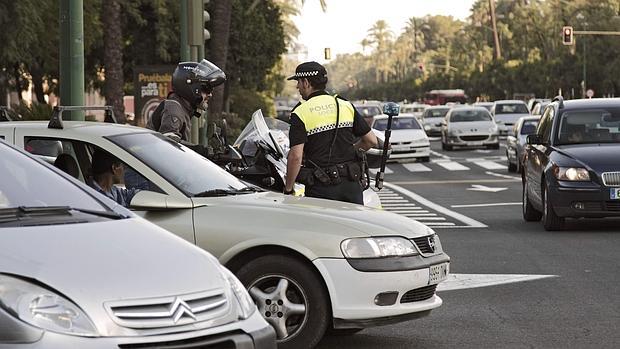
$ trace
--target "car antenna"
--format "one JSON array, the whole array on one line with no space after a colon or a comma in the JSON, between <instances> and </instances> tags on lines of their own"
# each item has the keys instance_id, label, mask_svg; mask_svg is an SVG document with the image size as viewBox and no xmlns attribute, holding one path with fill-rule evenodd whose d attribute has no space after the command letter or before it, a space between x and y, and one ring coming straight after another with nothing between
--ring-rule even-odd
<instances>
[{"instance_id":1,"label":"car antenna","mask_svg":"<svg viewBox=\"0 0 620 349\"><path fill-rule=\"evenodd\" d=\"M399 115L400 107L397 103L389 102L383 105L383 113L389 116L388 117L387 126L385 130L385 136L383 148L383 152L381 160L381 164L380 169L377 173L375 179L375 187L379 190L383 189L384 175L386 163L388 157L389 143L391 132L392 121L393 117Z\"/></svg>"}]
</instances>

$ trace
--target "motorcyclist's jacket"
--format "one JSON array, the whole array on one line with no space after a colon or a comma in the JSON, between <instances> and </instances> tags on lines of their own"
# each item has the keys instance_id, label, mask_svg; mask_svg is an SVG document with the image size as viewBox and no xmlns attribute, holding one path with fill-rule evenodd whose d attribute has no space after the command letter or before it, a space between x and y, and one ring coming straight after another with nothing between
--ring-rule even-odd
<instances>
[{"instance_id":1,"label":"motorcyclist's jacket","mask_svg":"<svg viewBox=\"0 0 620 349\"><path fill-rule=\"evenodd\" d=\"M291 123L289 135L291 147L304 143L304 162L306 167L309 161L319 167L326 167L338 164L350 162L356 160L356 153L354 147L355 140L371 131L370 127L351 103L338 96L334 97L323 91L317 91L310 95L307 100L298 104L291 112ZM336 122L338 118L338 127L336 132ZM337 134L334 140L334 133Z\"/></svg>"},{"instance_id":2,"label":"motorcyclist's jacket","mask_svg":"<svg viewBox=\"0 0 620 349\"><path fill-rule=\"evenodd\" d=\"M193 109L189 102L172 92L166 100L162 101L149 118L147 124L147 128L154 130L179 142L182 141L189 142L191 135L191 120Z\"/></svg>"}]
</instances>

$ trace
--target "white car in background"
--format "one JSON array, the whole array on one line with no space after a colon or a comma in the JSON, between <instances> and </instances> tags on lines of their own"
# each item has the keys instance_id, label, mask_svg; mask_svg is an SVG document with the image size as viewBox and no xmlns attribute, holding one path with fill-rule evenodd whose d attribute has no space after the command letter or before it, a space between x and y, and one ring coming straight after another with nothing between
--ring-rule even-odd
<instances>
[{"instance_id":1,"label":"white car in background","mask_svg":"<svg viewBox=\"0 0 620 349\"><path fill-rule=\"evenodd\" d=\"M454 146L469 147L474 147L483 146L492 149L499 149L499 145L498 128L488 110L483 107L473 107L467 107L453 108L447 114L442 124L442 149L447 150L452 150Z\"/></svg>"},{"instance_id":2,"label":"white car in background","mask_svg":"<svg viewBox=\"0 0 620 349\"><path fill-rule=\"evenodd\" d=\"M400 109L400 113L403 114L411 114L416 117L416 118L421 119L425 109L430 106L426 104L414 103L410 103L412 104L402 104Z\"/></svg>"},{"instance_id":3,"label":"white car in background","mask_svg":"<svg viewBox=\"0 0 620 349\"><path fill-rule=\"evenodd\" d=\"M430 144L429 139L419 121L413 114L401 114L392 118L391 135L389 139L391 150L390 160L401 159L417 159L423 162L428 162L430 157ZM383 138L388 122L388 116L382 115L374 117L372 128L375 134L379 133Z\"/></svg>"},{"instance_id":4,"label":"white car in background","mask_svg":"<svg viewBox=\"0 0 620 349\"><path fill-rule=\"evenodd\" d=\"M446 114L452 108L448 106L431 106L426 108L423 114L422 119L423 126L425 131L428 136L441 136L441 123L444 119Z\"/></svg>"},{"instance_id":5,"label":"white car in background","mask_svg":"<svg viewBox=\"0 0 620 349\"><path fill-rule=\"evenodd\" d=\"M506 136L513 127L516 122L522 117L531 115L526 103L520 100L499 100L495 101L490 113L494 118L498 126L500 136Z\"/></svg>"}]
</instances>

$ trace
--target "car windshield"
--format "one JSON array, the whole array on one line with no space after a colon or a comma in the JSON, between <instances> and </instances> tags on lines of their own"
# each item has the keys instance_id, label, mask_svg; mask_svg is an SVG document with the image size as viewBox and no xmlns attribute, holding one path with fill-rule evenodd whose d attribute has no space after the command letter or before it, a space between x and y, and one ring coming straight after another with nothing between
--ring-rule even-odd
<instances>
[{"instance_id":1,"label":"car windshield","mask_svg":"<svg viewBox=\"0 0 620 349\"><path fill-rule=\"evenodd\" d=\"M380 108L376 106L355 106L355 108L362 116L367 117L371 117L373 116L382 114L382 112Z\"/></svg>"},{"instance_id":2,"label":"car windshield","mask_svg":"<svg viewBox=\"0 0 620 349\"><path fill-rule=\"evenodd\" d=\"M404 106L406 107L402 107L400 111L402 113L416 113L423 112L425 108L424 106Z\"/></svg>"},{"instance_id":3,"label":"car windshield","mask_svg":"<svg viewBox=\"0 0 620 349\"><path fill-rule=\"evenodd\" d=\"M529 121L524 121L520 131L520 134L525 135L535 134L536 128L538 124L538 120L527 120Z\"/></svg>"},{"instance_id":4,"label":"car windshield","mask_svg":"<svg viewBox=\"0 0 620 349\"><path fill-rule=\"evenodd\" d=\"M87 192L60 175L56 174L52 170L14 149L0 142L0 171L1 175L0 186L0 209L8 209L22 207L35 207L39 208L52 207L74 207L94 211L111 211Z\"/></svg>"},{"instance_id":5,"label":"car windshield","mask_svg":"<svg viewBox=\"0 0 620 349\"><path fill-rule=\"evenodd\" d=\"M486 121L492 121L490 114L485 110L453 110L450 117L450 122L465 122Z\"/></svg>"},{"instance_id":6,"label":"car windshield","mask_svg":"<svg viewBox=\"0 0 620 349\"><path fill-rule=\"evenodd\" d=\"M421 128L415 117L408 117L406 118L401 117L397 118L393 118L392 123L392 129L395 130L420 129ZM373 128L380 131L386 131L388 121L387 117L382 119L376 119L372 127Z\"/></svg>"},{"instance_id":7,"label":"car windshield","mask_svg":"<svg viewBox=\"0 0 620 349\"><path fill-rule=\"evenodd\" d=\"M528 114L529 112L527 106L523 103L515 103L511 104L497 104L495 108L495 114Z\"/></svg>"},{"instance_id":8,"label":"car windshield","mask_svg":"<svg viewBox=\"0 0 620 349\"><path fill-rule=\"evenodd\" d=\"M424 118L441 118L445 117L445 116L450 109L451 108L434 108L432 109L426 109L424 113Z\"/></svg>"},{"instance_id":9,"label":"car windshield","mask_svg":"<svg viewBox=\"0 0 620 349\"><path fill-rule=\"evenodd\" d=\"M620 109L594 109L592 110L586 110L570 111L564 112L561 116L559 127L558 144L565 144L604 143L620 143Z\"/></svg>"},{"instance_id":10,"label":"car windshield","mask_svg":"<svg viewBox=\"0 0 620 349\"><path fill-rule=\"evenodd\" d=\"M235 191L247 188L246 184L194 151L168 138L156 133L133 133L108 137L110 140L140 160L188 196L192 196L210 191Z\"/></svg>"}]
</instances>

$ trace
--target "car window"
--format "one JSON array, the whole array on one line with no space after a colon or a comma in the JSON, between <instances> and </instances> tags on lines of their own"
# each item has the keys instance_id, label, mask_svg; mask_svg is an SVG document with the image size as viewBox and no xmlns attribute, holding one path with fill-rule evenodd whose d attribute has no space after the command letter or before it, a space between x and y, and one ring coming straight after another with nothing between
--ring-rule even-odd
<instances>
[{"instance_id":1,"label":"car window","mask_svg":"<svg viewBox=\"0 0 620 349\"><path fill-rule=\"evenodd\" d=\"M6 145L0 144L0 173L2 173L2 181L0 181L0 208L32 207L65 206L77 207L90 210L100 211L109 209L101 204L85 191L40 163L31 159Z\"/></svg>"},{"instance_id":2,"label":"car window","mask_svg":"<svg viewBox=\"0 0 620 349\"><path fill-rule=\"evenodd\" d=\"M239 190L247 187L247 185L217 165L203 157L194 151L160 134L150 133L133 133L107 137L113 142L137 158L156 172L185 194L189 196L193 196L206 191L219 189L228 190Z\"/></svg>"},{"instance_id":3,"label":"car window","mask_svg":"<svg viewBox=\"0 0 620 349\"><path fill-rule=\"evenodd\" d=\"M444 118L450 109L451 108L437 108L435 109L426 109L424 113L424 118Z\"/></svg>"},{"instance_id":4,"label":"car window","mask_svg":"<svg viewBox=\"0 0 620 349\"><path fill-rule=\"evenodd\" d=\"M513 114L517 113L522 114L528 114L529 112L526 105L521 103L515 103L511 104L496 104L495 109L495 113L498 114Z\"/></svg>"},{"instance_id":5,"label":"car window","mask_svg":"<svg viewBox=\"0 0 620 349\"><path fill-rule=\"evenodd\" d=\"M398 118L393 118L392 123L392 130L418 129L422 129L419 124L415 117L407 118L400 117ZM378 119L374 122L372 127L377 130L381 131L385 131L387 128L388 118Z\"/></svg>"},{"instance_id":6,"label":"car window","mask_svg":"<svg viewBox=\"0 0 620 349\"><path fill-rule=\"evenodd\" d=\"M450 116L450 122L465 122L486 121L492 121L491 115L487 111L483 110L453 110Z\"/></svg>"},{"instance_id":7,"label":"car window","mask_svg":"<svg viewBox=\"0 0 620 349\"><path fill-rule=\"evenodd\" d=\"M521 136L522 135L526 135L533 134L536 132L536 128L538 124L538 120L526 120L528 121L524 121L520 131Z\"/></svg>"},{"instance_id":8,"label":"car window","mask_svg":"<svg viewBox=\"0 0 620 349\"><path fill-rule=\"evenodd\" d=\"M585 110L567 111L562 114L559 123L558 144L608 143L620 143L620 109L593 109L591 110Z\"/></svg>"},{"instance_id":9,"label":"car window","mask_svg":"<svg viewBox=\"0 0 620 349\"><path fill-rule=\"evenodd\" d=\"M555 112L554 108L548 108L545 112L545 113L547 117L545 122L545 126L541 134L541 138L544 143L549 144L552 130L553 126L553 123Z\"/></svg>"}]
</instances>

